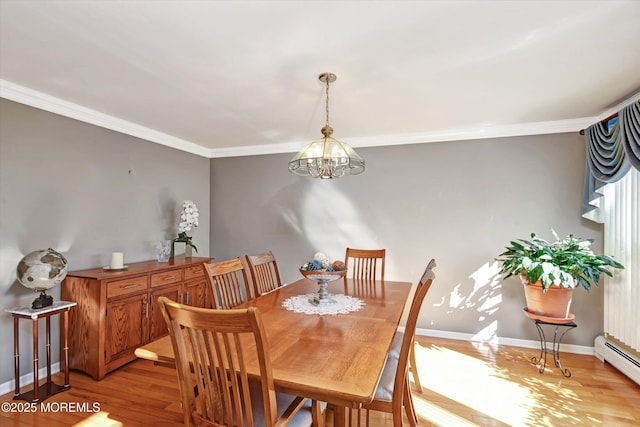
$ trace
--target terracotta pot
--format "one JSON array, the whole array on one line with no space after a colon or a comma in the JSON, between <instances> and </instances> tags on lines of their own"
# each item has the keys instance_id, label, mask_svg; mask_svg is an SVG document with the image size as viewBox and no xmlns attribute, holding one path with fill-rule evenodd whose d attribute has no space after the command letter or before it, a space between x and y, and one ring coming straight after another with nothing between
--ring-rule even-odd
<instances>
[{"instance_id":1,"label":"terracotta pot","mask_svg":"<svg viewBox=\"0 0 640 427\"><path fill-rule=\"evenodd\" d=\"M530 284L523 279L527 309L529 312L544 316L565 319L569 317L569 311L574 289L561 287L553 285L544 293L541 282L537 282L534 284Z\"/></svg>"}]
</instances>

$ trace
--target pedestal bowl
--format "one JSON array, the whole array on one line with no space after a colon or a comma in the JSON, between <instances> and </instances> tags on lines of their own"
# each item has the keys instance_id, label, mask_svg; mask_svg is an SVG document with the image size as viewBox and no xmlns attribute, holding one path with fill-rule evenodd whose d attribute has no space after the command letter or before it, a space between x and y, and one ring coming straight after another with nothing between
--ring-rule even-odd
<instances>
[{"instance_id":1,"label":"pedestal bowl","mask_svg":"<svg viewBox=\"0 0 640 427\"><path fill-rule=\"evenodd\" d=\"M304 277L317 282L319 287L319 292L310 302L316 305L333 304L335 302L327 291L328 282L334 281L344 277L347 271L347 270L332 271L314 270L304 270L300 269L300 272Z\"/></svg>"}]
</instances>

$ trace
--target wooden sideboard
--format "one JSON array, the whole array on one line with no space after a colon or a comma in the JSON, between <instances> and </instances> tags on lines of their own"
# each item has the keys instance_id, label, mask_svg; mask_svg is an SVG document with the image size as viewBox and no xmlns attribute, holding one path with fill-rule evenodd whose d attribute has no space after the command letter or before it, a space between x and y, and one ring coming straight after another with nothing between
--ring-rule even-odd
<instances>
[{"instance_id":1,"label":"wooden sideboard","mask_svg":"<svg viewBox=\"0 0 640 427\"><path fill-rule=\"evenodd\" d=\"M97 380L103 379L106 374L135 359L134 349L169 333L156 300L162 295L176 301L190 305L211 308L210 293L202 265L211 262L212 258L179 256L167 262L148 261L129 264L126 269L115 271L98 268L69 272L62 284L61 299L77 302L77 306L71 311L69 323L69 365L71 369L83 371Z\"/></svg>"}]
</instances>

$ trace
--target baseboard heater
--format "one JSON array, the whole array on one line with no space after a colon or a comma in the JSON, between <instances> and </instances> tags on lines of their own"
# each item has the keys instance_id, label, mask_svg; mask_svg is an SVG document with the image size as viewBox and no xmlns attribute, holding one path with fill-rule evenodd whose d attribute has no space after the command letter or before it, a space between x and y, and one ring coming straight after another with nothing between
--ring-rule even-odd
<instances>
[{"instance_id":1,"label":"baseboard heater","mask_svg":"<svg viewBox=\"0 0 640 427\"><path fill-rule=\"evenodd\" d=\"M640 385L640 360L615 343L607 339L603 336L598 336L594 342L595 354L597 358L603 362L608 362L639 385Z\"/></svg>"}]
</instances>

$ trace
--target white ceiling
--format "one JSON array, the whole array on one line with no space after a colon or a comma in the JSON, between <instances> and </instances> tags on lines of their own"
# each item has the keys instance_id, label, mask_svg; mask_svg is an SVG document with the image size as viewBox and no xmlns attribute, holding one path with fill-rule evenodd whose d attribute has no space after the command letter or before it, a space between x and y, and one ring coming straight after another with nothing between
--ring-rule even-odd
<instances>
[{"instance_id":1,"label":"white ceiling","mask_svg":"<svg viewBox=\"0 0 640 427\"><path fill-rule=\"evenodd\" d=\"M316 77L327 70L339 77L330 89L330 121L335 130L334 137L356 147L528 134L578 131L640 96L640 1L234 1L0 1L0 96L208 157L296 151L319 136L324 122L324 88Z\"/></svg>"}]
</instances>

